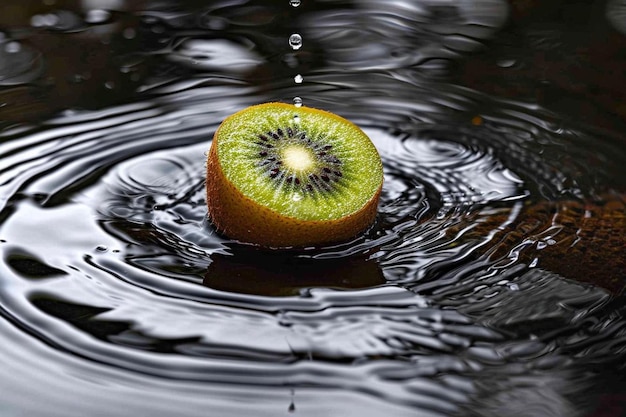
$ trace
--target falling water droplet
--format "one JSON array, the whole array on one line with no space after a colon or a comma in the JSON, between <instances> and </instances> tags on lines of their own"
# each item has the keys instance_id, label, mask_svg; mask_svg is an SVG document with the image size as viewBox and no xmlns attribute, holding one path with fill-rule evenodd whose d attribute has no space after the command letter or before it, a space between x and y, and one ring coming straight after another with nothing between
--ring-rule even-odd
<instances>
[{"instance_id":1,"label":"falling water droplet","mask_svg":"<svg viewBox=\"0 0 626 417\"><path fill-rule=\"evenodd\" d=\"M296 96L295 98L294 96L293 102L296 107L301 107L303 103L303 101L301 97Z\"/></svg>"},{"instance_id":2,"label":"falling water droplet","mask_svg":"<svg viewBox=\"0 0 626 417\"><path fill-rule=\"evenodd\" d=\"M296 84L301 84L303 82L303 78L302 75L298 74L294 77L294 80Z\"/></svg>"},{"instance_id":3,"label":"falling water droplet","mask_svg":"<svg viewBox=\"0 0 626 417\"><path fill-rule=\"evenodd\" d=\"M302 46L302 38L299 34L295 33L289 36L289 43L292 48L292 49L297 50L301 48Z\"/></svg>"},{"instance_id":4,"label":"falling water droplet","mask_svg":"<svg viewBox=\"0 0 626 417\"><path fill-rule=\"evenodd\" d=\"M296 7L300 6L301 2L300 0L290 0L290 4L292 7Z\"/></svg>"},{"instance_id":5,"label":"falling water droplet","mask_svg":"<svg viewBox=\"0 0 626 417\"><path fill-rule=\"evenodd\" d=\"M300 123L300 116L298 115L294 115L293 118L295 123L298 124Z\"/></svg>"}]
</instances>

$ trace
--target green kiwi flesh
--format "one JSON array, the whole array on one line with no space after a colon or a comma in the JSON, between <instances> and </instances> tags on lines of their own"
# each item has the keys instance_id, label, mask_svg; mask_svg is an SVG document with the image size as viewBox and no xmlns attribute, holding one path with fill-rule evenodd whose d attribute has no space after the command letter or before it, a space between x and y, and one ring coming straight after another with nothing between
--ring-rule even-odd
<instances>
[{"instance_id":1,"label":"green kiwi flesh","mask_svg":"<svg viewBox=\"0 0 626 417\"><path fill-rule=\"evenodd\" d=\"M369 138L354 124L331 113L306 107L297 107L276 102L263 105L253 106L225 120L218 130L217 151L224 175L241 193L257 203L284 216L307 221L320 221L340 219L358 211L379 193L383 178L382 164L379 154Z\"/></svg>"}]
</instances>

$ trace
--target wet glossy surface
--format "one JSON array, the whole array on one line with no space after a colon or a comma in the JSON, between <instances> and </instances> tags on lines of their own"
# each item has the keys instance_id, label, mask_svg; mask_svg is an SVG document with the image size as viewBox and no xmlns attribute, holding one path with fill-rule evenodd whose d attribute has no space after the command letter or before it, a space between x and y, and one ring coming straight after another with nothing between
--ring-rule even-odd
<instances>
[{"instance_id":1,"label":"wet glossy surface","mask_svg":"<svg viewBox=\"0 0 626 417\"><path fill-rule=\"evenodd\" d=\"M624 297L625 157L621 87L611 87L609 69L624 68L620 2L599 5L568 7L480 0L462 3L357 1L279 2L120 2L46 2L28 7L10 1L0 20L0 245L0 414L8 416L244 415L361 416L578 416L623 415L626 402L626 327ZM300 96L305 105L336 112L361 126L378 147L386 170L377 223L366 234L339 245L291 252L261 251L219 236L206 218L204 187L205 154L220 120L245 106L268 101L290 102ZM586 54L605 35L605 53ZM581 70L596 56L603 57L594 69ZM554 66L539 59L554 56Z\"/></svg>"}]
</instances>

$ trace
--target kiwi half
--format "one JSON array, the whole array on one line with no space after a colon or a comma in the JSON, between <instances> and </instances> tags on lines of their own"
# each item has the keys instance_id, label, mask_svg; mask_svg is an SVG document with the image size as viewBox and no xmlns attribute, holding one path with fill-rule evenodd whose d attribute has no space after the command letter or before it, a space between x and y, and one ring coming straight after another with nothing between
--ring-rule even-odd
<instances>
[{"instance_id":1,"label":"kiwi half","mask_svg":"<svg viewBox=\"0 0 626 417\"><path fill-rule=\"evenodd\" d=\"M280 103L266 103L247 108L225 119L216 132L208 155L206 184L209 215L217 229L231 238L244 242L271 247L304 247L342 241L355 236L373 223L383 182L382 162L376 149L364 132L351 122L326 111Z\"/></svg>"}]
</instances>

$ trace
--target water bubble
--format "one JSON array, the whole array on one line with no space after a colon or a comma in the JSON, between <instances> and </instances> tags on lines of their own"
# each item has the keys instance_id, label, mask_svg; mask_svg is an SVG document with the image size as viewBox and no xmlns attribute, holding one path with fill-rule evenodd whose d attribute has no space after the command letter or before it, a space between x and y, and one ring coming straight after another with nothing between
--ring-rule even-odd
<instances>
[{"instance_id":1,"label":"water bubble","mask_svg":"<svg viewBox=\"0 0 626 417\"><path fill-rule=\"evenodd\" d=\"M293 102L296 107L301 107L303 103L303 101L301 97L296 96L295 98L294 96Z\"/></svg>"},{"instance_id":2,"label":"water bubble","mask_svg":"<svg viewBox=\"0 0 626 417\"><path fill-rule=\"evenodd\" d=\"M295 33L289 36L289 45L293 48L291 49L297 50L301 48L302 46L302 38L299 34Z\"/></svg>"},{"instance_id":3,"label":"water bubble","mask_svg":"<svg viewBox=\"0 0 626 417\"><path fill-rule=\"evenodd\" d=\"M12 42L7 43L5 46L5 51L8 53L17 53L21 51L21 46L19 42L12 41Z\"/></svg>"},{"instance_id":4,"label":"water bubble","mask_svg":"<svg viewBox=\"0 0 626 417\"><path fill-rule=\"evenodd\" d=\"M301 0L290 0L290 2L289 2L292 7L296 7L300 6L301 2Z\"/></svg>"},{"instance_id":5,"label":"water bubble","mask_svg":"<svg viewBox=\"0 0 626 417\"><path fill-rule=\"evenodd\" d=\"M298 115L294 115L293 118L295 123L298 124L300 123L300 116Z\"/></svg>"},{"instance_id":6,"label":"water bubble","mask_svg":"<svg viewBox=\"0 0 626 417\"><path fill-rule=\"evenodd\" d=\"M84 20L88 23L92 24L96 24L106 22L111 17L111 13L106 10L98 9L93 9L86 12Z\"/></svg>"},{"instance_id":7,"label":"water bubble","mask_svg":"<svg viewBox=\"0 0 626 417\"><path fill-rule=\"evenodd\" d=\"M99 252L104 252L108 251L108 247L105 245L99 245L96 247L96 251Z\"/></svg>"},{"instance_id":8,"label":"water bubble","mask_svg":"<svg viewBox=\"0 0 626 417\"><path fill-rule=\"evenodd\" d=\"M303 78L302 75L298 74L294 77L294 82L297 84L301 84L303 82Z\"/></svg>"},{"instance_id":9,"label":"water bubble","mask_svg":"<svg viewBox=\"0 0 626 417\"><path fill-rule=\"evenodd\" d=\"M115 83L112 81L106 81L104 85L107 89L111 89L115 88Z\"/></svg>"}]
</instances>

